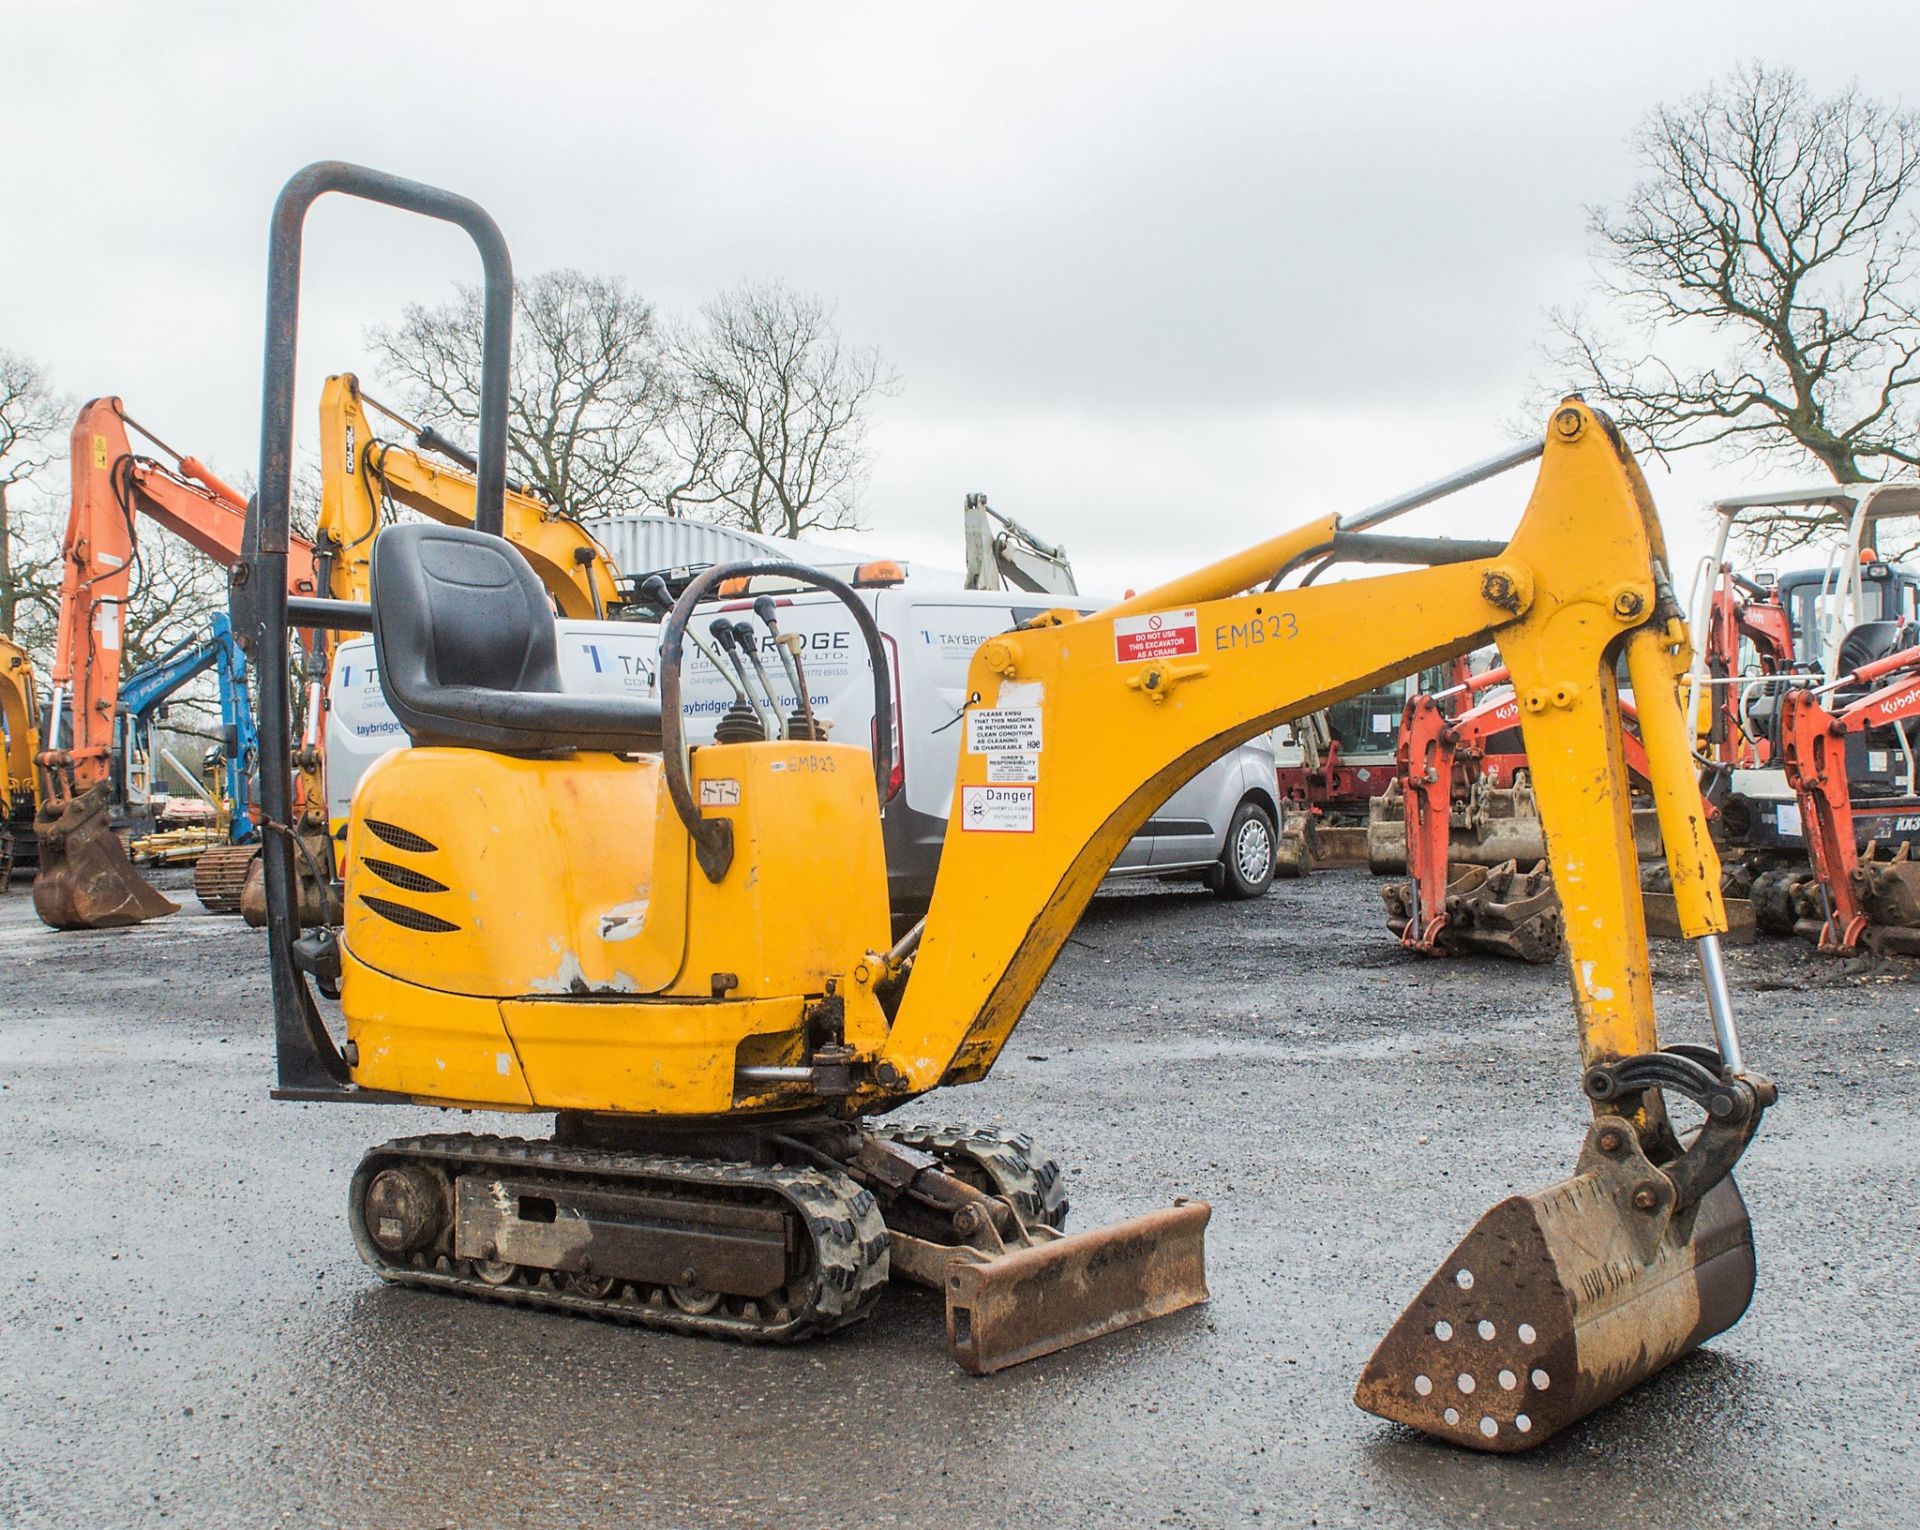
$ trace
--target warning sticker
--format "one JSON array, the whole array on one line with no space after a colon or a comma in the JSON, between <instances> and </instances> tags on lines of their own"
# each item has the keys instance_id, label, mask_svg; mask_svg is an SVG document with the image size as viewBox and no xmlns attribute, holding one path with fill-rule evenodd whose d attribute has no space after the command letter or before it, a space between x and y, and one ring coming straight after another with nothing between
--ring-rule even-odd
<instances>
[{"instance_id":1,"label":"warning sticker","mask_svg":"<svg viewBox=\"0 0 1920 1530\"><path fill-rule=\"evenodd\" d=\"M967 712L966 745L968 752L992 755L1006 753L1037 753L1042 747L1042 725L1040 708L1023 708L974 709Z\"/></svg>"},{"instance_id":2,"label":"warning sticker","mask_svg":"<svg viewBox=\"0 0 1920 1530\"><path fill-rule=\"evenodd\" d=\"M1034 829L1034 786L967 785L962 787L961 826L964 831L1015 833L1031 833Z\"/></svg>"},{"instance_id":3,"label":"warning sticker","mask_svg":"<svg viewBox=\"0 0 1920 1530\"><path fill-rule=\"evenodd\" d=\"M700 803L701 807L716 806L737 806L740 801L740 784L738 780L722 778L705 780L700 783Z\"/></svg>"},{"instance_id":4,"label":"warning sticker","mask_svg":"<svg viewBox=\"0 0 1920 1530\"><path fill-rule=\"evenodd\" d=\"M1198 650L1197 613L1195 607L1181 610L1155 613L1144 616L1119 618L1114 621L1114 636L1117 662L1125 663L1160 658L1196 654Z\"/></svg>"},{"instance_id":5,"label":"warning sticker","mask_svg":"<svg viewBox=\"0 0 1920 1530\"><path fill-rule=\"evenodd\" d=\"M987 781L991 783L1037 783L1039 772L1039 755L1035 753L991 753L986 757Z\"/></svg>"}]
</instances>

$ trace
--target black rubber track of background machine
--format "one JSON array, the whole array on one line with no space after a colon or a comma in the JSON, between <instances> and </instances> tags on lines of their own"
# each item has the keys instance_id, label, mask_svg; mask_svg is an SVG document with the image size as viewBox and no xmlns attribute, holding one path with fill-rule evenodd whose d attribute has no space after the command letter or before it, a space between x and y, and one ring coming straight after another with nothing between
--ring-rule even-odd
<instances>
[{"instance_id":1,"label":"black rubber track of background machine","mask_svg":"<svg viewBox=\"0 0 1920 1530\"><path fill-rule=\"evenodd\" d=\"M1069 1208L1066 1178L1056 1159L1036 1155L1032 1140L1024 1134L1005 1134L992 1129L957 1126L937 1127L880 1123L871 1128L877 1135L929 1153L957 1167L973 1166L991 1183L977 1187L1009 1198L1027 1225L1043 1225L1059 1231L1064 1228Z\"/></svg>"},{"instance_id":2,"label":"black rubber track of background machine","mask_svg":"<svg viewBox=\"0 0 1920 1530\"><path fill-rule=\"evenodd\" d=\"M748 1342L795 1342L836 1330L865 1318L889 1282L889 1235L874 1197L850 1178L815 1167L760 1166L717 1160L565 1148L545 1141L458 1134L392 1140L366 1153L353 1178L348 1216L362 1258L387 1281L676 1332ZM471 1261L453 1256L450 1224L430 1246L398 1263L374 1244L362 1221L366 1187L380 1169L409 1163L425 1165L450 1181L462 1173L504 1173L585 1189L640 1188L706 1200L735 1201L741 1196L786 1207L803 1223L812 1252L810 1267L791 1292L785 1318L762 1303L738 1303L741 1309L692 1314L673 1305L662 1289L619 1280L607 1295L587 1294L567 1275L523 1269L504 1284L494 1285L474 1275Z\"/></svg>"}]
</instances>

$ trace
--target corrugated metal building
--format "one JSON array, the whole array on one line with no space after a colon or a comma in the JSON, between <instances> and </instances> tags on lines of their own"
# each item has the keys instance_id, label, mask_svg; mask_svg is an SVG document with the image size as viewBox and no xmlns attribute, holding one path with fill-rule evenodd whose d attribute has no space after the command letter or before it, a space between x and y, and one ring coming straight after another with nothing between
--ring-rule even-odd
<instances>
[{"instance_id":1,"label":"corrugated metal building","mask_svg":"<svg viewBox=\"0 0 1920 1530\"><path fill-rule=\"evenodd\" d=\"M850 578L859 565L884 555L811 542L764 536L700 521L650 514L591 521L587 528L603 544L622 575L637 576L683 566L693 566L748 559L777 559L798 563Z\"/></svg>"}]
</instances>

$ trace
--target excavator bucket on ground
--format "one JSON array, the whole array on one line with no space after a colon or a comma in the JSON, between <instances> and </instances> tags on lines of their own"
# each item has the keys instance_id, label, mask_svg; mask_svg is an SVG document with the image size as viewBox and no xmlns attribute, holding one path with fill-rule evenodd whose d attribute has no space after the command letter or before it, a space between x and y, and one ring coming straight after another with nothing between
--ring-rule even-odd
<instances>
[{"instance_id":1,"label":"excavator bucket on ground","mask_svg":"<svg viewBox=\"0 0 1920 1530\"><path fill-rule=\"evenodd\" d=\"M1380 888L1391 931L1410 947L1436 954L1488 953L1541 964L1555 959L1563 948L1564 916L1544 861L1523 874L1512 861L1496 867L1452 866L1442 909L1429 913L1418 908L1413 883L1389 883Z\"/></svg>"},{"instance_id":2,"label":"excavator bucket on ground","mask_svg":"<svg viewBox=\"0 0 1920 1530\"><path fill-rule=\"evenodd\" d=\"M1311 811L1289 806L1283 810L1276 852L1276 878L1295 879L1309 875L1317 859L1316 824Z\"/></svg>"},{"instance_id":3,"label":"excavator bucket on ground","mask_svg":"<svg viewBox=\"0 0 1920 1530\"><path fill-rule=\"evenodd\" d=\"M117 928L176 913L179 908L139 877L110 821L110 787L102 781L75 797L42 805L35 819L41 864L32 889L36 912L45 924L61 930Z\"/></svg>"},{"instance_id":4,"label":"excavator bucket on ground","mask_svg":"<svg viewBox=\"0 0 1920 1530\"><path fill-rule=\"evenodd\" d=\"M1573 1178L1533 1194L1510 1197L1484 1215L1406 1309L1371 1358L1355 1391L1360 1408L1462 1446L1493 1452L1517 1452L1537 1445L1733 1325L1747 1308L1755 1283L1755 1258L1748 1214L1731 1174L1723 1174L1693 1205L1683 1205L1689 1176L1656 1169L1641 1152L1635 1130L1625 1118L1597 1117Z\"/></svg>"}]
</instances>

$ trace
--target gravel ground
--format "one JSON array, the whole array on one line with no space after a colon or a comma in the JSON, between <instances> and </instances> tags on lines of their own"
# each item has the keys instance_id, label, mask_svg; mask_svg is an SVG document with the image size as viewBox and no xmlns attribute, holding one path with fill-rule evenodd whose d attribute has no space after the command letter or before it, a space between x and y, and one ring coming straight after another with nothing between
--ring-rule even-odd
<instances>
[{"instance_id":1,"label":"gravel ground","mask_svg":"<svg viewBox=\"0 0 1920 1530\"><path fill-rule=\"evenodd\" d=\"M1488 1458L1438 1446L1356 1411L1350 1391L1370 1348L1456 1239L1495 1198L1567 1173L1583 1120L1562 971L1405 958L1385 935L1370 879L1337 871L1238 906L1187 889L1139 889L1097 901L989 1082L929 1100L923 1117L1019 1125L1072 1166L1074 1225L1089 1226L1193 1192L1213 1200L1210 1306L981 1381L944 1359L938 1301L898 1289L860 1330L795 1349L745 1349L382 1287L355 1258L342 1215L348 1175L367 1145L405 1131L485 1127L485 1117L270 1103L267 994L259 935L196 910L132 931L57 936L35 923L23 886L0 901L0 1447L0 1522L25 1525L665 1526L1050 1525L1906 1525L1920 1522L1919 1311L1920 1035L1909 974L1851 971L1779 941L1729 953L1750 1056L1783 1090L1740 1174L1759 1244L1760 1289L1745 1320L1706 1349L1527 1457ZM1655 967L1669 1038L1705 1037L1705 1016L1686 951L1662 944Z\"/></svg>"}]
</instances>

